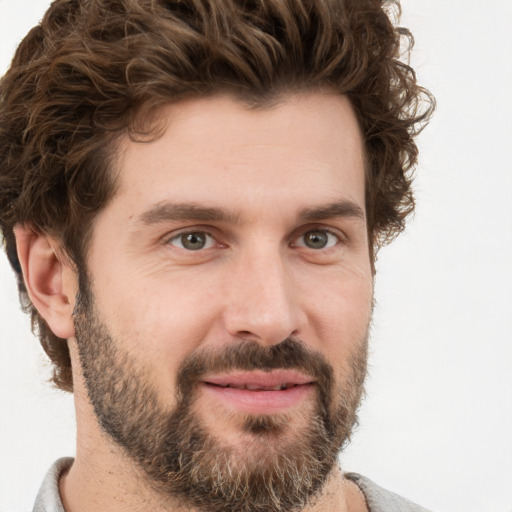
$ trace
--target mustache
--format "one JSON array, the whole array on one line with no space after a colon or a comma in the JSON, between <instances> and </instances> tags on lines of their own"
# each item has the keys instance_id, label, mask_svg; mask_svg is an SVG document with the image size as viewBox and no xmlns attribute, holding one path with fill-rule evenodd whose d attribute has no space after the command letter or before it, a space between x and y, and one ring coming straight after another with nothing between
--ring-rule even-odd
<instances>
[{"instance_id":1,"label":"mustache","mask_svg":"<svg viewBox=\"0 0 512 512\"><path fill-rule=\"evenodd\" d=\"M188 397L192 393L194 385L202 379L206 374L217 373L224 373L236 370L253 371L253 370L270 371L277 369L293 369L305 373L315 381L322 395L326 396L333 386L333 369L322 354L308 349L302 341L288 338L275 345L264 346L255 341L245 341L228 345L221 350L204 350L192 354L183 361L178 372L176 386L179 398Z\"/></svg>"}]
</instances>

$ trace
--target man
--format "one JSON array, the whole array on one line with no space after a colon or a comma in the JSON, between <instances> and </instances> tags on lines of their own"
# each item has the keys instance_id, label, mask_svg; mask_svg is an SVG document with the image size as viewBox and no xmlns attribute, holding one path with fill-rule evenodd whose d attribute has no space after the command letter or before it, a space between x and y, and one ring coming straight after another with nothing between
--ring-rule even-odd
<instances>
[{"instance_id":1,"label":"man","mask_svg":"<svg viewBox=\"0 0 512 512\"><path fill-rule=\"evenodd\" d=\"M270 511L337 511L424 510L357 475L341 473L336 456L350 438L363 388L372 303L375 250L398 234L413 206L409 175L418 154L413 138L432 111L432 97L416 83L413 71L398 60L402 30L394 29L380 1L256 1L57 0L21 44L0 88L0 218L7 251L43 346L55 366L54 382L75 395L78 434L76 459L57 460L44 481L33 510Z\"/></svg>"}]
</instances>

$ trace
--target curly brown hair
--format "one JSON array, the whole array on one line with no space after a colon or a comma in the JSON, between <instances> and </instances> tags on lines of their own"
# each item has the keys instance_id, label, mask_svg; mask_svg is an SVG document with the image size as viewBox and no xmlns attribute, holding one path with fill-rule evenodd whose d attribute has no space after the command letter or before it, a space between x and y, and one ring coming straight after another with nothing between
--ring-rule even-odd
<instances>
[{"instance_id":1,"label":"curly brown hair","mask_svg":"<svg viewBox=\"0 0 512 512\"><path fill-rule=\"evenodd\" d=\"M401 60L401 49L407 54L412 46L412 35L391 21L401 12L397 1L372 0L55 0L38 26L34 27L19 45L11 65L0 83L0 223L8 257L18 276L21 303L32 316L32 324L54 366L54 381L59 388L72 391L71 363L66 341L54 335L28 298L17 257L13 228L21 224L58 238L80 274L83 269L92 220L116 192L115 166L116 140L123 134L135 137L152 134L152 115L163 105L188 97L228 92L251 105L265 105L280 93L326 88L349 97L357 115L367 149L366 205L371 252L398 235L414 205L410 182L418 152L414 138L428 120L435 106L432 95L417 84L413 69Z\"/></svg>"}]
</instances>

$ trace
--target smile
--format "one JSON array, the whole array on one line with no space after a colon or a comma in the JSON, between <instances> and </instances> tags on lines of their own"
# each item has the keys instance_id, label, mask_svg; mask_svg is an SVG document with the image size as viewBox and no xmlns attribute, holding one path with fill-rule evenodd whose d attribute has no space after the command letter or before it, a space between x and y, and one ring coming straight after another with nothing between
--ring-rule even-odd
<instances>
[{"instance_id":1,"label":"smile","mask_svg":"<svg viewBox=\"0 0 512 512\"><path fill-rule=\"evenodd\" d=\"M286 384L279 384L275 386L261 386L249 384L235 384L217 385L220 387L227 387L235 389L242 389L252 391L278 391L291 388L301 384L285 383ZM206 383L212 385L216 385L218 384Z\"/></svg>"},{"instance_id":2,"label":"smile","mask_svg":"<svg viewBox=\"0 0 512 512\"><path fill-rule=\"evenodd\" d=\"M298 406L307 398L314 387L314 381L310 377L295 371L285 370L277 370L270 372L242 372L219 376L210 376L203 379L202 384L203 390L211 397L220 401L227 408L251 414L271 414L282 413L294 407Z\"/></svg>"}]
</instances>

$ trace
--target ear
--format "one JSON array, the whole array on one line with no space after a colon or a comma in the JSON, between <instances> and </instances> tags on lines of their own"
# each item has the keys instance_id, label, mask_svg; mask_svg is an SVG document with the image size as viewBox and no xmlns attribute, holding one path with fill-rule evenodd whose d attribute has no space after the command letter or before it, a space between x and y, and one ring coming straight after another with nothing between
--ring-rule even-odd
<instances>
[{"instance_id":1,"label":"ear","mask_svg":"<svg viewBox=\"0 0 512 512\"><path fill-rule=\"evenodd\" d=\"M55 239L47 235L39 233L27 226L20 226L15 228L16 245L26 288L33 304L56 336L66 339L74 336L73 318L72 316L77 289L77 280L75 271L64 255L60 245Z\"/></svg>"}]
</instances>

